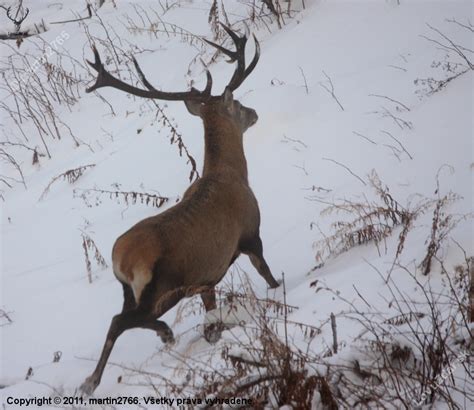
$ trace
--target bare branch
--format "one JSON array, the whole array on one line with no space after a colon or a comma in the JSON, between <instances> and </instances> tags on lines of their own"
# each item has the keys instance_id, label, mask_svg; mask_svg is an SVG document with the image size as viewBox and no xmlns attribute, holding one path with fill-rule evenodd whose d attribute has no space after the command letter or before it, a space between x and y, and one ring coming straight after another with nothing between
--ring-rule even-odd
<instances>
[{"instance_id":1,"label":"bare branch","mask_svg":"<svg viewBox=\"0 0 474 410\"><path fill-rule=\"evenodd\" d=\"M325 157L321 158L326 161L330 161L342 167L347 170L350 174L357 178L363 185L367 185L365 181L351 170L350 168L343 164L339 162L329 158L323 158Z\"/></svg>"},{"instance_id":2,"label":"bare branch","mask_svg":"<svg viewBox=\"0 0 474 410\"><path fill-rule=\"evenodd\" d=\"M381 132L387 135L395 141L408 156L410 159L414 159L413 158L411 155L405 148L401 142L397 139L390 133L384 130L381 131Z\"/></svg>"},{"instance_id":3,"label":"bare branch","mask_svg":"<svg viewBox=\"0 0 474 410\"><path fill-rule=\"evenodd\" d=\"M403 108L407 111L410 111L410 108L409 108L404 104L399 101L389 97L383 95L373 94L369 94L369 96L381 98L383 98L395 103L396 104L397 104Z\"/></svg>"},{"instance_id":4,"label":"bare branch","mask_svg":"<svg viewBox=\"0 0 474 410\"><path fill-rule=\"evenodd\" d=\"M333 98L337 103L342 111L344 111L344 109L342 105L339 101L335 94L334 87L331 78L323 71L322 71L326 78L327 78L327 82L329 83L330 88L325 84L321 82L319 83L321 87L325 89Z\"/></svg>"}]
</instances>

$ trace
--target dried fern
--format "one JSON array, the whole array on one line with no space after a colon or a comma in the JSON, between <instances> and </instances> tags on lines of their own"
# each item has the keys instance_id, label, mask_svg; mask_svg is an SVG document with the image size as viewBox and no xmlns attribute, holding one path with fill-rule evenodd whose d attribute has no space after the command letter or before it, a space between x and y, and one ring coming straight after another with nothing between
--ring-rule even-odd
<instances>
[{"instance_id":1,"label":"dried fern","mask_svg":"<svg viewBox=\"0 0 474 410\"><path fill-rule=\"evenodd\" d=\"M415 312L409 311L411 312L401 314L391 318L385 320L383 323L398 326L414 321L415 319L419 319L425 317L425 314L420 312Z\"/></svg>"},{"instance_id":2,"label":"dried fern","mask_svg":"<svg viewBox=\"0 0 474 410\"><path fill-rule=\"evenodd\" d=\"M91 202L91 196L95 194L95 204L96 206L100 204L99 197L102 195L106 195L111 199L118 200L119 204L122 200L127 205L139 203L149 206L160 208L170 200L170 198L158 195L141 192L129 191L116 191L97 189L94 188L90 189L74 189L74 195L80 197L90 207L92 207Z\"/></svg>"},{"instance_id":3,"label":"dried fern","mask_svg":"<svg viewBox=\"0 0 474 410\"><path fill-rule=\"evenodd\" d=\"M84 232L81 233L82 239L82 246L84 251L86 267L87 275L90 284L92 281L92 277L91 258L89 252L91 252L94 260L96 261L97 265L103 269L107 268L108 265L99 250L93 239L89 235Z\"/></svg>"},{"instance_id":4,"label":"dried fern","mask_svg":"<svg viewBox=\"0 0 474 410\"><path fill-rule=\"evenodd\" d=\"M351 221L339 220L330 225L335 232L314 244L316 251L316 259L322 261L331 256L336 256L357 246L373 243L378 247L387 237L391 235L396 227L402 227L399 237L399 241L396 254L397 258L403 250L406 237L414 220L432 206L437 201L430 199L421 199L416 205L404 207L392 195L388 187L383 184L374 170L368 178L369 183L377 199L370 201L364 197L364 201L342 200L332 203L321 211L321 215L342 214L352 216Z\"/></svg>"},{"instance_id":5,"label":"dried fern","mask_svg":"<svg viewBox=\"0 0 474 410\"><path fill-rule=\"evenodd\" d=\"M459 221L459 219L454 218L452 214L445 215L445 207L461 197L450 192L436 201L436 204L434 209L430 236L427 242L428 244L426 254L420 265L423 274L427 275L431 270L432 259L437 253L443 242L448 236L452 229L456 226Z\"/></svg>"},{"instance_id":6,"label":"dried fern","mask_svg":"<svg viewBox=\"0 0 474 410\"><path fill-rule=\"evenodd\" d=\"M53 184L60 179L67 180L68 183L72 184L76 182L84 173L88 169L95 167L95 164L91 164L83 166L73 169L71 169L60 174L53 178L44 190L39 199L40 201L44 199L49 192L50 189Z\"/></svg>"}]
</instances>

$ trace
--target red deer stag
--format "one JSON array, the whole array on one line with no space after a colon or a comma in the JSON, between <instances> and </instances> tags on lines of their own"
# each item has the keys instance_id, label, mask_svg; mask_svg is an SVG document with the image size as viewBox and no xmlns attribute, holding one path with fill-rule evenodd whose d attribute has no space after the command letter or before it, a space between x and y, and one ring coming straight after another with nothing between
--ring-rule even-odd
<instances>
[{"instance_id":1,"label":"red deer stag","mask_svg":"<svg viewBox=\"0 0 474 410\"><path fill-rule=\"evenodd\" d=\"M91 394L99 384L107 361L116 340L127 329L142 328L155 330L164 343L174 342L173 333L166 323L157 319L174 306L184 297L200 293L206 312L215 309L216 303L214 286L222 279L229 267L241 253L248 255L253 265L272 289L280 285L273 276L263 256L262 243L259 232L260 218L258 203L249 185L246 160L243 147L243 133L258 120L255 110L242 105L233 98L232 92L239 87L256 66L260 53L258 40L254 36L256 52L249 66L245 67L245 47L248 37L238 35L228 27L223 26L235 44L236 50L232 51L214 43L207 41L237 63L234 73L223 94L219 96L211 96L212 77L207 70L207 84L203 91L192 89L186 92L165 92L157 90L149 83L135 59L133 61L142 83L147 89L140 89L123 82L106 71L97 50L93 49L96 62L88 64L98 73L96 83L87 92L109 86L140 97L177 101L183 101L191 114L199 116L203 120L205 135L205 153L202 177L194 182L186 191L180 203L158 215L142 220L118 238L113 247L112 256L114 274L123 286L124 300L122 312L113 317L97 367L81 386L83 393ZM204 332L207 339L215 339L215 335L209 334L210 325Z\"/></svg>"}]
</instances>

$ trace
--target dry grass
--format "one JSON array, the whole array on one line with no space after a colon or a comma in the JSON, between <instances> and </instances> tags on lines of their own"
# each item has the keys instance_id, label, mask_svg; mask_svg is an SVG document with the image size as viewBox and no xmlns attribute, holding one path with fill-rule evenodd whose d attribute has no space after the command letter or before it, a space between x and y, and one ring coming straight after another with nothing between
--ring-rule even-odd
<instances>
[{"instance_id":1,"label":"dry grass","mask_svg":"<svg viewBox=\"0 0 474 410\"><path fill-rule=\"evenodd\" d=\"M82 241L82 245L84 253L86 268L87 276L89 283L93 282L92 268L91 259L95 260L96 264L103 269L107 269L108 265L99 250L93 239L85 232L81 232Z\"/></svg>"},{"instance_id":2,"label":"dry grass","mask_svg":"<svg viewBox=\"0 0 474 410\"><path fill-rule=\"evenodd\" d=\"M328 206L321 212L321 216L342 215L346 218L337 220L331 224L334 232L315 243L316 259L320 262L324 262L327 258L336 256L357 246L374 243L380 253L380 246L385 244L385 239L393 233L394 229L400 226L399 247L397 251L397 257L403 250L404 244L407 233L415 219L430 207L433 201L428 199L422 200L413 205L405 207L391 195L389 188L382 183L377 174L373 172L367 180L375 195L375 200L369 200L364 195L363 200L350 200L344 199L332 203L324 202Z\"/></svg>"}]
</instances>

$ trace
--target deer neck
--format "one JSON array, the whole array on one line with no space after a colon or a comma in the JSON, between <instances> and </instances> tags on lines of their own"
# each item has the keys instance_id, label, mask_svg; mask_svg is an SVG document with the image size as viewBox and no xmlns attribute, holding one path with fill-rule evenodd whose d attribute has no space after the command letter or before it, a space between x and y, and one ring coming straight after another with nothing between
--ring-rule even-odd
<instances>
[{"instance_id":1,"label":"deer neck","mask_svg":"<svg viewBox=\"0 0 474 410\"><path fill-rule=\"evenodd\" d=\"M248 180L247 164L244 152L243 143L243 135L232 120L214 114L209 120L204 119L205 143L205 151L203 172L203 176L218 173L231 171L246 181Z\"/></svg>"}]
</instances>

